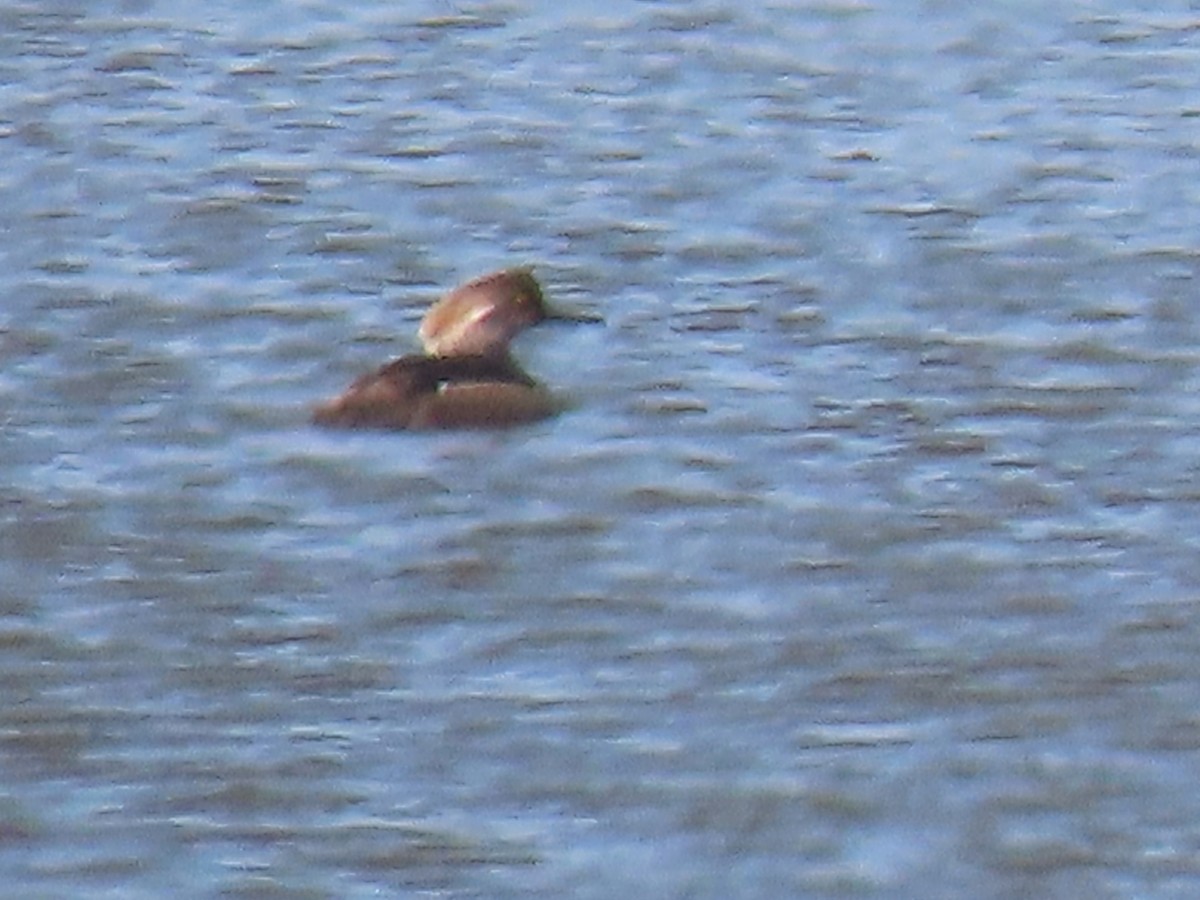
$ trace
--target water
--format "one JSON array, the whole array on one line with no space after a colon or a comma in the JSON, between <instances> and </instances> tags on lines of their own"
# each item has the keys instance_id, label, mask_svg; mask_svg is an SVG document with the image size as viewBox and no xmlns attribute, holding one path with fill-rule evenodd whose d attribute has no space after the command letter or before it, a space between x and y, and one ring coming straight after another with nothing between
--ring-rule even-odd
<instances>
[{"instance_id":1,"label":"water","mask_svg":"<svg viewBox=\"0 0 1200 900\"><path fill-rule=\"evenodd\" d=\"M1186 4L612 3L198 4L58 2L0 7L1 361L0 876L13 896L166 897L1193 897L1200 886L1197 506L1197 12ZM541 328L520 340L522 361L575 404L559 419L503 434L349 435L311 429L306 409L406 348L424 307L444 288L493 268L533 262L552 296L605 315L605 327Z\"/></svg>"}]
</instances>

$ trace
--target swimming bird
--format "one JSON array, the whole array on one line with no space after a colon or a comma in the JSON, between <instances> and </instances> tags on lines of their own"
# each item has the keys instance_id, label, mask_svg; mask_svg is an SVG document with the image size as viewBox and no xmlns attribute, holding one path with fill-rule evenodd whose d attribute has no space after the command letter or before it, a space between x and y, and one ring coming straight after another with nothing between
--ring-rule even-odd
<instances>
[{"instance_id":1,"label":"swimming bird","mask_svg":"<svg viewBox=\"0 0 1200 900\"><path fill-rule=\"evenodd\" d=\"M422 320L418 334L425 352L403 356L354 381L345 393L315 408L314 423L331 427L404 429L495 428L537 421L560 412L559 402L516 363L509 353L509 344L518 333L548 319L575 321L601 321L594 317L561 313L551 309L529 267L507 269L485 275L452 290L433 305Z\"/></svg>"}]
</instances>

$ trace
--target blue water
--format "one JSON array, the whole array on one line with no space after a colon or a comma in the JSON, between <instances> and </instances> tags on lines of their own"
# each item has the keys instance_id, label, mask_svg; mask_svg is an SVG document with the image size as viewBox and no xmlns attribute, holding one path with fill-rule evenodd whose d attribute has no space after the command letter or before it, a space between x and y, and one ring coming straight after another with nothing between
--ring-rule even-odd
<instances>
[{"instance_id":1,"label":"blue water","mask_svg":"<svg viewBox=\"0 0 1200 900\"><path fill-rule=\"evenodd\" d=\"M1200 14L1185 4L560 3L72 3L0 4L0 503L0 880L14 897L1195 897L1200 889L1200 728L1197 432ZM522 363L572 403L556 420L501 434L348 434L312 429L307 410L364 371L411 348L419 316L439 292L486 270L532 263L552 298L605 316L603 327L540 327L519 340Z\"/></svg>"}]
</instances>

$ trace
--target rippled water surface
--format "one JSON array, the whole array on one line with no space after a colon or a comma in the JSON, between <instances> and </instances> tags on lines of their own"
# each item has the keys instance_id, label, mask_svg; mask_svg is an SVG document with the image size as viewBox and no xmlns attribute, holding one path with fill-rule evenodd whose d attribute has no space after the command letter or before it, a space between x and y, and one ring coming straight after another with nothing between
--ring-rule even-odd
<instances>
[{"instance_id":1,"label":"rippled water surface","mask_svg":"<svg viewBox=\"0 0 1200 900\"><path fill-rule=\"evenodd\" d=\"M1200 523L1197 270L1200 265L1200 10L1184 3L584 2L2 3L0 7L0 502L0 882L19 897L1196 897L1200 891ZM441 290L493 268L531 262L553 297L605 316L604 326L537 328L518 342L523 363L573 402L559 419L506 433L348 434L312 429L307 409L366 369L408 349L421 312Z\"/></svg>"}]
</instances>

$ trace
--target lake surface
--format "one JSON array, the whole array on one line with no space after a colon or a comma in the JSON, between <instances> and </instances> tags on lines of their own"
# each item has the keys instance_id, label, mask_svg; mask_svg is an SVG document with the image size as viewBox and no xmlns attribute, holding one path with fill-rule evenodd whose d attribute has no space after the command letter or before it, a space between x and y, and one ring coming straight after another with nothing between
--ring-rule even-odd
<instances>
[{"instance_id":1,"label":"lake surface","mask_svg":"<svg viewBox=\"0 0 1200 900\"><path fill-rule=\"evenodd\" d=\"M1193 898L1200 893L1200 308L1200 9L1188 3L578 2L171 3L167 1L0 3L0 229L0 879L10 897ZM311 428L307 411L362 372L410 349L421 313L441 291L485 271L532 263L553 299L603 315L604 326L540 327L519 339L521 361L573 404L556 420L502 433L352 434Z\"/></svg>"}]
</instances>

